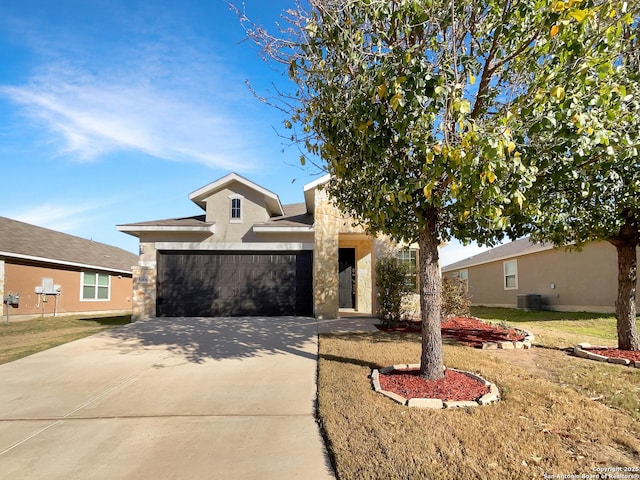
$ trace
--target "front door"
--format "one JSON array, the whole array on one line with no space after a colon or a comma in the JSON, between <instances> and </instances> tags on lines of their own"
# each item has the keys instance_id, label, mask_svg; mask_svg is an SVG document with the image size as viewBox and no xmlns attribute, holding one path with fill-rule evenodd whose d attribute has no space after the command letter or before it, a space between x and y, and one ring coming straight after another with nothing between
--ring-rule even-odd
<instances>
[{"instance_id":1,"label":"front door","mask_svg":"<svg viewBox=\"0 0 640 480\"><path fill-rule=\"evenodd\" d=\"M355 252L355 248L339 248L339 256L338 260L339 264L339 308L356 308L356 273Z\"/></svg>"}]
</instances>

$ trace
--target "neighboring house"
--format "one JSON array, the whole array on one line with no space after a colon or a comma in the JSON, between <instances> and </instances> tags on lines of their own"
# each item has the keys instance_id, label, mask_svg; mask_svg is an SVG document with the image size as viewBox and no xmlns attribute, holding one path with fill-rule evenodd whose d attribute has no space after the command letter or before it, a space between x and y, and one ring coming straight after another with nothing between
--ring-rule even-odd
<instances>
[{"instance_id":1,"label":"neighboring house","mask_svg":"<svg viewBox=\"0 0 640 480\"><path fill-rule=\"evenodd\" d=\"M349 218L345 218L329 201L326 192L319 187L330 179L328 175L304 187L304 203L283 206L276 194L236 174L232 173L191 193L188 197L206 213L198 216L121 225L117 229L140 239L140 259L134 270L134 320L156 316L312 315L318 318L337 318L340 312L374 313L376 309L375 274L376 249L380 250L387 244L369 236Z\"/></svg>"},{"instance_id":2,"label":"neighboring house","mask_svg":"<svg viewBox=\"0 0 640 480\"><path fill-rule=\"evenodd\" d=\"M3 217L0 217L0 296L4 299L1 322L8 318L29 318L68 314L131 313L132 268L137 261L137 256L122 249Z\"/></svg>"},{"instance_id":3,"label":"neighboring house","mask_svg":"<svg viewBox=\"0 0 640 480\"><path fill-rule=\"evenodd\" d=\"M579 251L554 247L550 244L535 244L524 238L492 249L464 260L445 266L442 270L445 278L459 281L462 287L466 289L473 305L530 308L536 308L539 300L541 309L564 311L614 312L617 293L617 255L615 247L607 242L594 242L587 244Z\"/></svg>"}]
</instances>

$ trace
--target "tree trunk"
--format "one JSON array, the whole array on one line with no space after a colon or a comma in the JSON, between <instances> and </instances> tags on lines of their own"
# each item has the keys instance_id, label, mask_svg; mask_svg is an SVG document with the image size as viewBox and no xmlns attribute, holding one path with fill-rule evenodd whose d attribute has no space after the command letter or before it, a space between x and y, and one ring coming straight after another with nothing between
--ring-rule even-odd
<instances>
[{"instance_id":1,"label":"tree trunk","mask_svg":"<svg viewBox=\"0 0 640 480\"><path fill-rule=\"evenodd\" d=\"M627 240L620 238L611 242L616 247L618 259L618 293L616 303L616 310L618 345L618 349L640 351L640 339L638 335L636 320L636 296L637 274L637 257L636 248L637 242L631 239Z\"/></svg>"},{"instance_id":2,"label":"tree trunk","mask_svg":"<svg viewBox=\"0 0 640 480\"><path fill-rule=\"evenodd\" d=\"M420 296L422 327L422 348L420 366L420 373L423 378L430 380L438 379L444 377L441 326L441 284L438 247L440 242L437 233L437 212L432 211L428 213L426 225L419 234Z\"/></svg>"}]
</instances>

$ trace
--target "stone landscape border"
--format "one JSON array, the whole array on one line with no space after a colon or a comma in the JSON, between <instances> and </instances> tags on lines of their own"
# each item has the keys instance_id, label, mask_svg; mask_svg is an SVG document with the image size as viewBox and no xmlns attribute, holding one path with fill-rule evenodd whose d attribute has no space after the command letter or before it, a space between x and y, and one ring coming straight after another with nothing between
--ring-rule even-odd
<instances>
[{"instance_id":1,"label":"stone landscape border","mask_svg":"<svg viewBox=\"0 0 640 480\"><path fill-rule=\"evenodd\" d=\"M587 342L583 342L574 347L573 354L578 357L597 361L634 367L636 368L640 368L640 361L633 362L627 359L614 357L609 357L591 352L588 351L591 349L610 349L613 347L607 346L594 346Z\"/></svg>"},{"instance_id":2,"label":"stone landscape border","mask_svg":"<svg viewBox=\"0 0 640 480\"><path fill-rule=\"evenodd\" d=\"M530 349L536 337L531 332L517 327L504 327L522 334L526 337L520 341L510 341L488 342L484 342L481 348L485 350L490 349ZM495 323L487 322L481 319L474 317L470 317L488 325L495 326L497 325Z\"/></svg>"},{"instance_id":3,"label":"stone landscape border","mask_svg":"<svg viewBox=\"0 0 640 480\"><path fill-rule=\"evenodd\" d=\"M441 399L429 398L414 398L408 399L393 392L387 391L382 389L380 384L379 377L380 373L385 374L398 370L414 370L419 368L420 364L401 364L372 370L371 378L373 389L377 392L402 405L417 408L441 409L450 408L461 408L474 407L491 404L500 401L500 392L496 385L473 373L461 370L450 368L449 370L464 374L482 383L489 388L489 392L482 396L476 401L442 401Z\"/></svg>"}]
</instances>

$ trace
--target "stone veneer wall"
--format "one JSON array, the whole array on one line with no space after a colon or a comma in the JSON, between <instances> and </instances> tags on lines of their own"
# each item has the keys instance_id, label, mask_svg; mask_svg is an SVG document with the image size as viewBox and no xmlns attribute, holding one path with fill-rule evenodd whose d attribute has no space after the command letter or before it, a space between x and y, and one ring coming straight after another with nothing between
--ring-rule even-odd
<instances>
[{"instance_id":1,"label":"stone veneer wall","mask_svg":"<svg viewBox=\"0 0 640 480\"><path fill-rule=\"evenodd\" d=\"M140 245L141 250L138 265L133 267L133 295L132 300L133 304L132 317L132 321L144 320L156 316L156 288L157 266L155 244L147 242L145 243L141 242Z\"/></svg>"},{"instance_id":2,"label":"stone veneer wall","mask_svg":"<svg viewBox=\"0 0 640 480\"><path fill-rule=\"evenodd\" d=\"M319 319L338 317L338 259L339 233L338 220L340 216L338 210L330 202L327 194L324 190L317 188L315 194L315 208L313 274L314 316Z\"/></svg>"},{"instance_id":3,"label":"stone veneer wall","mask_svg":"<svg viewBox=\"0 0 640 480\"><path fill-rule=\"evenodd\" d=\"M376 314L373 309L375 289L372 272L373 264L373 254L371 246L371 240L367 236L367 241L363 242L356 248L357 262L357 303L358 311Z\"/></svg>"},{"instance_id":4,"label":"stone veneer wall","mask_svg":"<svg viewBox=\"0 0 640 480\"><path fill-rule=\"evenodd\" d=\"M10 308L4 304L5 292L4 290L5 286L5 261L0 259L0 300L3 302L0 305L0 317L6 314L5 308ZM0 318L0 321L2 321L2 318Z\"/></svg>"}]
</instances>

